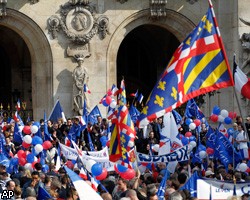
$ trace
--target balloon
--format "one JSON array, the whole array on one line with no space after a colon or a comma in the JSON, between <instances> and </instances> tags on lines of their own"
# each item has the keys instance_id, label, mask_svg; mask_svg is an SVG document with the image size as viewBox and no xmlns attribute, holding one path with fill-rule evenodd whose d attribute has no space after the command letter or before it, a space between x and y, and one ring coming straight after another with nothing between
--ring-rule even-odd
<instances>
[{"instance_id":1,"label":"balloon","mask_svg":"<svg viewBox=\"0 0 250 200\"><path fill-rule=\"evenodd\" d=\"M228 117L230 117L232 119L236 118L237 114L238 113L234 112L230 111L228 115Z\"/></svg>"},{"instance_id":2,"label":"balloon","mask_svg":"<svg viewBox=\"0 0 250 200\"><path fill-rule=\"evenodd\" d=\"M224 122L224 117L221 115L218 116L218 121L220 122Z\"/></svg>"},{"instance_id":3,"label":"balloon","mask_svg":"<svg viewBox=\"0 0 250 200\"><path fill-rule=\"evenodd\" d=\"M109 105L106 103L106 99L105 97L102 101L102 104L106 107Z\"/></svg>"},{"instance_id":4,"label":"balloon","mask_svg":"<svg viewBox=\"0 0 250 200\"><path fill-rule=\"evenodd\" d=\"M229 114L227 110L223 109L223 111L222 109L220 115L225 118L228 117Z\"/></svg>"},{"instance_id":5,"label":"balloon","mask_svg":"<svg viewBox=\"0 0 250 200\"><path fill-rule=\"evenodd\" d=\"M206 147L204 145L200 144L199 143L198 150L199 151L206 151Z\"/></svg>"},{"instance_id":6,"label":"balloon","mask_svg":"<svg viewBox=\"0 0 250 200\"><path fill-rule=\"evenodd\" d=\"M36 133L38 132L38 127L34 125L33 124L30 128L31 133L35 134Z\"/></svg>"},{"instance_id":7,"label":"balloon","mask_svg":"<svg viewBox=\"0 0 250 200\"><path fill-rule=\"evenodd\" d=\"M32 145L31 144L27 144L27 143L23 141L22 144L23 147L27 149L28 148Z\"/></svg>"},{"instance_id":8,"label":"balloon","mask_svg":"<svg viewBox=\"0 0 250 200\"><path fill-rule=\"evenodd\" d=\"M107 141L106 146L109 147L110 145L110 141L111 140Z\"/></svg>"},{"instance_id":9,"label":"balloon","mask_svg":"<svg viewBox=\"0 0 250 200\"><path fill-rule=\"evenodd\" d=\"M49 166L46 164L45 163L42 167L42 171L45 173L47 173L49 170Z\"/></svg>"},{"instance_id":10,"label":"balloon","mask_svg":"<svg viewBox=\"0 0 250 200\"><path fill-rule=\"evenodd\" d=\"M91 171L92 166L96 163L94 160L93 160L88 160L86 163L86 168L90 173Z\"/></svg>"},{"instance_id":11,"label":"balloon","mask_svg":"<svg viewBox=\"0 0 250 200\"><path fill-rule=\"evenodd\" d=\"M189 137L189 142L194 141L196 141L196 137L192 135L192 136Z\"/></svg>"},{"instance_id":12,"label":"balloon","mask_svg":"<svg viewBox=\"0 0 250 200\"><path fill-rule=\"evenodd\" d=\"M199 153L199 157L202 159L206 158L207 154L206 151L200 151Z\"/></svg>"},{"instance_id":13,"label":"balloon","mask_svg":"<svg viewBox=\"0 0 250 200\"><path fill-rule=\"evenodd\" d=\"M29 170L33 170L32 164L30 163L26 163L24 166L24 168Z\"/></svg>"},{"instance_id":14,"label":"balloon","mask_svg":"<svg viewBox=\"0 0 250 200\"><path fill-rule=\"evenodd\" d=\"M113 93L111 89L110 88L107 92L108 97L109 96L113 95Z\"/></svg>"},{"instance_id":15,"label":"balloon","mask_svg":"<svg viewBox=\"0 0 250 200\"><path fill-rule=\"evenodd\" d=\"M159 150L159 144L155 144L152 146L152 150L156 152L160 151Z\"/></svg>"},{"instance_id":16,"label":"balloon","mask_svg":"<svg viewBox=\"0 0 250 200\"><path fill-rule=\"evenodd\" d=\"M184 137L183 136L181 140L183 145L183 146L187 145L189 141L188 138Z\"/></svg>"},{"instance_id":17,"label":"balloon","mask_svg":"<svg viewBox=\"0 0 250 200\"><path fill-rule=\"evenodd\" d=\"M195 119L194 122L197 128L201 123L201 121L199 119Z\"/></svg>"},{"instance_id":18,"label":"balloon","mask_svg":"<svg viewBox=\"0 0 250 200\"><path fill-rule=\"evenodd\" d=\"M127 171L128 169L128 168L120 164L113 165L115 166L115 171L118 173L122 173Z\"/></svg>"},{"instance_id":19,"label":"balloon","mask_svg":"<svg viewBox=\"0 0 250 200\"><path fill-rule=\"evenodd\" d=\"M210 116L210 120L214 122L217 122L218 120L218 115L217 115L214 114Z\"/></svg>"},{"instance_id":20,"label":"balloon","mask_svg":"<svg viewBox=\"0 0 250 200\"><path fill-rule=\"evenodd\" d=\"M43 146L41 144L37 144L37 146L36 144L34 148L36 153L38 154L39 153L43 150Z\"/></svg>"},{"instance_id":21,"label":"balloon","mask_svg":"<svg viewBox=\"0 0 250 200\"><path fill-rule=\"evenodd\" d=\"M234 130L231 126L231 128L228 128L227 131L228 134L233 135Z\"/></svg>"},{"instance_id":22,"label":"balloon","mask_svg":"<svg viewBox=\"0 0 250 200\"><path fill-rule=\"evenodd\" d=\"M189 128L192 130L194 130L196 127L195 122L194 124L193 122L189 124Z\"/></svg>"},{"instance_id":23,"label":"balloon","mask_svg":"<svg viewBox=\"0 0 250 200\"><path fill-rule=\"evenodd\" d=\"M224 120L225 124L231 124L232 123L232 119L230 117L226 117Z\"/></svg>"},{"instance_id":24,"label":"balloon","mask_svg":"<svg viewBox=\"0 0 250 200\"><path fill-rule=\"evenodd\" d=\"M117 102L113 99L109 106L112 108L115 108L117 104Z\"/></svg>"},{"instance_id":25,"label":"balloon","mask_svg":"<svg viewBox=\"0 0 250 200\"><path fill-rule=\"evenodd\" d=\"M192 136L192 133L190 132L186 132L185 134L185 138L186 137L188 138Z\"/></svg>"},{"instance_id":26,"label":"balloon","mask_svg":"<svg viewBox=\"0 0 250 200\"><path fill-rule=\"evenodd\" d=\"M196 147L197 143L195 141L192 141L189 143L193 148Z\"/></svg>"},{"instance_id":27,"label":"balloon","mask_svg":"<svg viewBox=\"0 0 250 200\"><path fill-rule=\"evenodd\" d=\"M52 147L52 143L49 141L44 141L43 145L42 143L43 149L47 150L51 148Z\"/></svg>"},{"instance_id":28,"label":"balloon","mask_svg":"<svg viewBox=\"0 0 250 200\"><path fill-rule=\"evenodd\" d=\"M102 174L102 169L103 171L102 165L98 163L95 163L91 168L91 172L94 176L98 176Z\"/></svg>"},{"instance_id":29,"label":"balloon","mask_svg":"<svg viewBox=\"0 0 250 200\"><path fill-rule=\"evenodd\" d=\"M135 176L135 170L133 169L128 168L128 170L126 172L120 173L120 175L123 179L130 180L134 178Z\"/></svg>"},{"instance_id":30,"label":"balloon","mask_svg":"<svg viewBox=\"0 0 250 200\"><path fill-rule=\"evenodd\" d=\"M26 135L23 137L23 141L27 144L31 144L32 140L32 137L30 135Z\"/></svg>"},{"instance_id":31,"label":"balloon","mask_svg":"<svg viewBox=\"0 0 250 200\"><path fill-rule=\"evenodd\" d=\"M34 161L34 159L35 155L31 153L27 155L26 159L28 163L33 163Z\"/></svg>"},{"instance_id":32,"label":"balloon","mask_svg":"<svg viewBox=\"0 0 250 200\"><path fill-rule=\"evenodd\" d=\"M221 114L219 113L221 112L219 107L218 106L214 106L213 110L213 114L217 115Z\"/></svg>"},{"instance_id":33,"label":"balloon","mask_svg":"<svg viewBox=\"0 0 250 200\"><path fill-rule=\"evenodd\" d=\"M72 162L73 161L68 160L66 163L66 166L71 169L73 169L74 165Z\"/></svg>"},{"instance_id":34,"label":"balloon","mask_svg":"<svg viewBox=\"0 0 250 200\"><path fill-rule=\"evenodd\" d=\"M18 165L18 158L12 158L10 161L10 163L14 166Z\"/></svg>"},{"instance_id":35,"label":"balloon","mask_svg":"<svg viewBox=\"0 0 250 200\"><path fill-rule=\"evenodd\" d=\"M107 142L107 137L106 136L102 136L100 139L100 141L103 147L105 147Z\"/></svg>"},{"instance_id":36,"label":"balloon","mask_svg":"<svg viewBox=\"0 0 250 200\"><path fill-rule=\"evenodd\" d=\"M32 126L37 126L39 129L41 125L40 126L40 122L36 121L32 123Z\"/></svg>"},{"instance_id":37,"label":"balloon","mask_svg":"<svg viewBox=\"0 0 250 200\"><path fill-rule=\"evenodd\" d=\"M26 159L21 157L22 158L18 158L19 165L24 166L26 163Z\"/></svg>"},{"instance_id":38,"label":"balloon","mask_svg":"<svg viewBox=\"0 0 250 200\"><path fill-rule=\"evenodd\" d=\"M239 169L241 172L245 172L246 171L248 167L246 163L240 163L239 168Z\"/></svg>"},{"instance_id":39,"label":"balloon","mask_svg":"<svg viewBox=\"0 0 250 200\"><path fill-rule=\"evenodd\" d=\"M21 150L20 149L17 153L18 158L22 158L26 159L26 155L25 151Z\"/></svg>"},{"instance_id":40,"label":"balloon","mask_svg":"<svg viewBox=\"0 0 250 200\"><path fill-rule=\"evenodd\" d=\"M102 180L106 178L107 176L107 170L108 169L104 168L102 169L102 173L98 176L94 177L98 180Z\"/></svg>"},{"instance_id":41,"label":"balloon","mask_svg":"<svg viewBox=\"0 0 250 200\"><path fill-rule=\"evenodd\" d=\"M110 96L106 96L105 100L107 105L110 105L112 101L112 98Z\"/></svg>"},{"instance_id":42,"label":"balloon","mask_svg":"<svg viewBox=\"0 0 250 200\"><path fill-rule=\"evenodd\" d=\"M193 122L193 120L189 118L188 117L185 121L186 125L188 125Z\"/></svg>"},{"instance_id":43,"label":"balloon","mask_svg":"<svg viewBox=\"0 0 250 200\"><path fill-rule=\"evenodd\" d=\"M206 149L206 153L209 155L212 155L214 153L214 149L213 149L209 147Z\"/></svg>"},{"instance_id":44,"label":"balloon","mask_svg":"<svg viewBox=\"0 0 250 200\"><path fill-rule=\"evenodd\" d=\"M31 133L30 126L26 126L28 125L24 126L23 130L22 131L26 134L30 134Z\"/></svg>"},{"instance_id":45,"label":"balloon","mask_svg":"<svg viewBox=\"0 0 250 200\"><path fill-rule=\"evenodd\" d=\"M43 142L42 138L38 136L34 136L32 139L32 144L35 145L39 144L43 144Z\"/></svg>"}]
</instances>

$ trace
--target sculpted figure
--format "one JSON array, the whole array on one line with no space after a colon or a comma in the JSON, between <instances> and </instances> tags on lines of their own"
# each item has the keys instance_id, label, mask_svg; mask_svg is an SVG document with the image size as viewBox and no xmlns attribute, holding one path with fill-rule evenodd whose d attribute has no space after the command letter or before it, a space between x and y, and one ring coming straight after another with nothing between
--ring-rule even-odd
<instances>
[{"instance_id":1,"label":"sculpted figure","mask_svg":"<svg viewBox=\"0 0 250 200\"><path fill-rule=\"evenodd\" d=\"M86 107L88 111L89 106L88 105L88 100L86 95L84 92L84 84L87 84L89 79L89 77L86 69L83 65L84 59L82 58L78 58L77 60L78 64L77 66L74 70L72 76L73 74L73 110L78 114L82 115L83 111L84 103L86 103Z\"/></svg>"},{"instance_id":2,"label":"sculpted figure","mask_svg":"<svg viewBox=\"0 0 250 200\"><path fill-rule=\"evenodd\" d=\"M81 31L86 29L87 27L87 18L85 14L80 12L79 12L75 14L74 18L73 18L71 23L73 28L78 31Z\"/></svg>"}]
</instances>

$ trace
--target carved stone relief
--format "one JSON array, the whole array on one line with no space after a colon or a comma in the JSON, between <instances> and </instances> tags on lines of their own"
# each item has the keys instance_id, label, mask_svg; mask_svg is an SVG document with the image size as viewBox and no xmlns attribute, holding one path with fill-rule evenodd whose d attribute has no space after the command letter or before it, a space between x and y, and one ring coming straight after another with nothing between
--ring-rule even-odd
<instances>
[{"instance_id":1,"label":"carved stone relief","mask_svg":"<svg viewBox=\"0 0 250 200\"><path fill-rule=\"evenodd\" d=\"M7 4L7 0L0 0L0 17L5 17L7 15L6 8Z\"/></svg>"},{"instance_id":2,"label":"carved stone relief","mask_svg":"<svg viewBox=\"0 0 250 200\"><path fill-rule=\"evenodd\" d=\"M165 17L166 15L166 8L167 0L150 0L150 14L151 18L158 18Z\"/></svg>"},{"instance_id":3,"label":"carved stone relief","mask_svg":"<svg viewBox=\"0 0 250 200\"><path fill-rule=\"evenodd\" d=\"M101 39L104 39L109 32L108 29L109 21L106 16L99 16L97 19L95 16L95 7L91 6L88 0L70 0L69 2L61 6L60 17L56 15L52 16L48 19L49 31L53 39L57 38L57 33L61 30L67 38L71 41L72 45L69 46L67 50L68 56L72 56L76 58L80 56L84 58L90 56L90 50L86 55L86 50L89 50L88 42L92 39L98 32ZM75 54L72 52L76 52Z\"/></svg>"}]
</instances>

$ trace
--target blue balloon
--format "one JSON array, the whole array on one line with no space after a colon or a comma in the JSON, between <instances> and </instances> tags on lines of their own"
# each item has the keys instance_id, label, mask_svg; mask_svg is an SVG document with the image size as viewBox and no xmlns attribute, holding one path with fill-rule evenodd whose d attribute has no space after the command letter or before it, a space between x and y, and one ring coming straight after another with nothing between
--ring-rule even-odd
<instances>
[{"instance_id":1,"label":"blue balloon","mask_svg":"<svg viewBox=\"0 0 250 200\"><path fill-rule=\"evenodd\" d=\"M33 163L35 159L35 155L31 153L27 155L26 159L28 163Z\"/></svg>"},{"instance_id":2,"label":"blue balloon","mask_svg":"<svg viewBox=\"0 0 250 200\"><path fill-rule=\"evenodd\" d=\"M104 99L103 98L102 103L105 107L106 107L110 106L106 103L106 99Z\"/></svg>"},{"instance_id":3,"label":"blue balloon","mask_svg":"<svg viewBox=\"0 0 250 200\"><path fill-rule=\"evenodd\" d=\"M49 166L46 164L45 163L42 167L42 171L45 173L47 173L49 170Z\"/></svg>"},{"instance_id":4,"label":"blue balloon","mask_svg":"<svg viewBox=\"0 0 250 200\"><path fill-rule=\"evenodd\" d=\"M206 151L206 147L205 146L200 144L198 147L198 151Z\"/></svg>"},{"instance_id":5,"label":"blue balloon","mask_svg":"<svg viewBox=\"0 0 250 200\"><path fill-rule=\"evenodd\" d=\"M91 171L92 175L97 176L101 175L102 173L102 169L103 171L102 165L98 163L96 163L91 167Z\"/></svg>"},{"instance_id":6,"label":"blue balloon","mask_svg":"<svg viewBox=\"0 0 250 200\"><path fill-rule=\"evenodd\" d=\"M191 136L190 138L189 136L189 142L194 141L196 141L196 137L195 136Z\"/></svg>"},{"instance_id":7,"label":"blue balloon","mask_svg":"<svg viewBox=\"0 0 250 200\"><path fill-rule=\"evenodd\" d=\"M181 139L182 143L184 146L188 144L189 140L189 139L185 137L181 137L183 138Z\"/></svg>"},{"instance_id":8,"label":"blue balloon","mask_svg":"<svg viewBox=\"0 0 250 200\"><path fill-rule=\"evenodd\" d=\"M117 164L117 170L122 173L127 171L128 169L128 168L120 164Z\"/></svg>"},{"instance_id":9,"label":"blue balloon","mask_svg":"<svg viewBox=\"0 0 250 200\"><path fill-rule=\"evenodd\" d=\"M34 146L38 144L43 144L43 142L42 138L38 136L34 136L32 139L32 143Z\"/></svg>"},{"instance_id":10,"label":"blue balloon","mask_svg":"<svg viewBox=\"0 0 250 200\"><path fill-rule=\"evenodd\" d=\"M12 158L10 161L10 163L14 166L18 165L19 163L18 158Z\"/></svg>"},{"instance_id":11,"label":"blue balloon","mask_svg":"<svg viewBox=\"0 0 250 200\"><path fill-rule=\"evenodd\" d=\"M230 117L226 117L224 120L225 123L227 124L231 124L232 123L232 119Z\"/></svg>"},{"instance_id":12,"label":"blue balloon","mask_svg":"<svg viewBox=\"0 0 250 200\"><path fill-rule=\"evenodd\" d=\"M100 139L100 141L103 147L105 147L107 142L107 137L106 136L102 136Z\"/></svg>"},{"instance_id":13,"label":"blue balloon","mask_svg":"<svg viewBox=\"0 0 250 200\"><path fill-rule=\"evenodd\" d=\"M233 135L234 129L232 127L227 129L227 132L229 135Z\"/></svg>"},{"instance_id":14,"label":"blue balloon","mask_svg":"<svg viewBox=\"0 0 250 200\"><path fill-rule=\"evenodd\" d=\"M34 125L38 127L39 129L41 125L40 126L40 122L36 121L31 124Z\"/></svg>"},{"instance_id":15,"label":"blue balloon","mask_svg":"<svg viewBox=\"0 0 250 200\"><path fill-rule=\"evenodd\" d=\"M188 117L185 121L186 125L188 125L193 122L193 120L189 118Z\"/></svg>"},{"instance_id":16,"label":"blue balloon","mask_svg":"<svg viewBox=\"0 0 250 200\"><path fill-rule=\"evenodd\" d=\"M213 110L213 114L218 115L220 114L220 108L218 106L214 106Z\"/></svg>"}]
</instances>

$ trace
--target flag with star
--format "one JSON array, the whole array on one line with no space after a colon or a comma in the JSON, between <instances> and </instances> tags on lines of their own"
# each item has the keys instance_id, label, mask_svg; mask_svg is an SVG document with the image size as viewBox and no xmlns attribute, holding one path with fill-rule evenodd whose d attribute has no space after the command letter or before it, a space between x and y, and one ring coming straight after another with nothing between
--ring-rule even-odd
<instances>
[{"instance_id":1,"label":"flag with star","mask_svg":"<svg viewBox=\"0 0 250 200\"><path fill-rule=\"evenodd\" d=\"M211 1L209 1L210 5L208 11L197 26L178 47L161 77L153 89L143 109L139 118L139 126L142 127L146 125L154 119L159 117L181 105L190 99L205 93L234 85L231 72L226 55L217 23L212 6Z\"/></svg>"}]
</instances>

